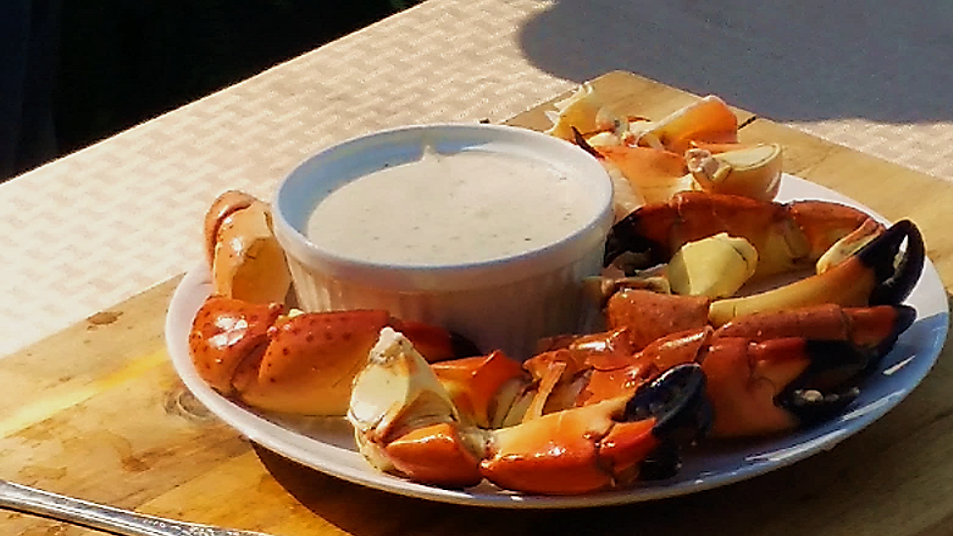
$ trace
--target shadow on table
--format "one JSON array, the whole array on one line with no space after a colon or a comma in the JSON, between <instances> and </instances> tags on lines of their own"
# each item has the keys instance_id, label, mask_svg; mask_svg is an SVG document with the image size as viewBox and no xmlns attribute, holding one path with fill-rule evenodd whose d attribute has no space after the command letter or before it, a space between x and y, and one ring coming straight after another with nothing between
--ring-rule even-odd
<instances>
[{"instance_id":1,"label":"shadow on table","mask_svg":"<svg viewBox=\"0 0 953 536\"><path fill-rule=\"evenodd\" d=\"M614 69L629 70L695 93L715 93L751 111L781 121L810 121L854 117L889 123L935 122L953 119L953 70L948 68L953 60L953 3L938 0L910 3L871 3L864 0L820 0L771 2L675 0L667 3L644 0L557 0L526 23L519 34L520 44L528 59L536 66L556 76L580 82Z\"/></svg>"},{"instance_id":2,"label":"shadow on table","mask_svg":"<svg viewBox=\"0 0 953 536\"><path fill-rule=\"evenodd\" d=\"M275 479L304 506L347 533L358 535L386 534L537 534L550 536L556 534L642 533L643 529L654 529L656 534L669 534L667 527L695 498L683 498L622 506L575 510L508 510L444 504L395 495L359 486L317 472L258 447L257 451L261 460ZM726 532L732 527L737 535L746 524L732 521L733 517L726 512L716 516Z\"/></svg>"}]
</instances>

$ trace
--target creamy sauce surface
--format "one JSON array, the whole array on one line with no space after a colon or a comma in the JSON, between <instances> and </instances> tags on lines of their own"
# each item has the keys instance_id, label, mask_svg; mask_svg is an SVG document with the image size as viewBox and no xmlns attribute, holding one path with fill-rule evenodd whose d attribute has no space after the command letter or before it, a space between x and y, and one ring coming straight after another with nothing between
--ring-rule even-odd
<instances>
[{"instance_id":1,"label":"creamy sauce surface","mask_svg":"<svg viewBox=\"0 0 953 536\"><path fill-rule=\"evenodd\" d=\"M383 169L358 178L335 190L319 202L309 219L306 234L311 241L327 251L345 257L382 263L421 265L454 264L492 260L551 245L581 228L595 216L583 186L542 162L505 154L480 151L467 151L445 155L426 151L420 160Z\"/></svg>"}]
</instances>

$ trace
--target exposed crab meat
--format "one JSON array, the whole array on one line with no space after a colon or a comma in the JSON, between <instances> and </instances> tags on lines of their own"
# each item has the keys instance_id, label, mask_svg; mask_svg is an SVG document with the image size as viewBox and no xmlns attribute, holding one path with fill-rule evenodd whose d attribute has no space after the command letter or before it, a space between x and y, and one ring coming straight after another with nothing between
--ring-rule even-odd
<instances>
[{"instance_id":1,"label":"exposed crab meat","mask_svg":"<svg viewBox=\"0 0 953 536\"><path fill-rule=\"evenodd\" d=\"M581 337L526 361L521 372L501 354L428 366L408 340L386 327L354 387L350 417L355 426L361 451L376 466L417 481L451 487L473 486L484 478L505 489L544 494L575 494L631 485L641 477L644 461L669 449L675 430L691 430L697 435L710 430L717 437L738 437L778 433L837 413L855 398L859 379L875 360L886 352L916 316L912 308L883 306L866 309L848 309L827 306L777 314L765 314L744 319L717 330L708 326L671 335L629 354L626 345L612 340L618 333L605 334L605 345L594 345L596 336ZM502 421L501 413L536 412L533 406L510 405L516 384L533 399L545 398L545 411L507 427L476 426L476 422ZM479 392L468 400L449 394Z\"/></svg>"},{"instance_id":2,"label":"exposed crab meat","mask_svg":"<svg viewBox=\"0 0 953 536\"><path fill-rule=\"evenodd\" d=\"M450 396L438 381L425 360L406 337L390 328L384 328L369 353L365 365L354 378L347 415L354 428L358 446L367 459L381 470L414 474L419 481L444 485L469 485L479 481L478 458L469 454L471 449L455 431L462 418ZM426 462L418 457L419 452L426 452Z\"/></svg>"},{"instance_id":3,"label":"exposed crab meat","mask_svg":"<svg viewBox=\"0 0 953 536\"><path fill-rule=\"evenodd\" d=\"M821 201L796 201L788 203L764 202L740 196L694 192L680 192L669 201L641 207L614 226L607 241L606 264L625 252L636 252L644 258L643 268L667 262L677 250L687 243L721 233L744 238L754 246L758 253L758 265L755 277L765 277L813 267L814 263L837 242L864 225L874 233L884 228L863 211L837 203Z\"/></svg>"},{"instance_id":4,"label":"exposed crab meat","mask_svg":"<svg viewBox=\"0 0 953 536\"><path fill-rule=\"evenodd\" d=\"M679 249L666 266L666 272L672 292L676 294L720 298L732 296L753 276L757 268L758 256L757 250L743 237L731 237L726 232L694 242L689 242Z\"/></svg>"},{"instance_id":5,"label":"exposed crab meat","mask_svg":"<svg viewBox=\"0 0 953 536\"><path fill-rule=\"evenodd\" d=\"M698 367L671 371L633 395L553 413L514 426L484 430L472 424L477 420L460 411L426 362L400 334L385 328L361 373L356 377L348 416L354 426L360 451L377 467L422 482L451 487L472 486L484 478L506 489L543 494L575 494L628 485L638 478L640 463L663 445L676 428L708 428L695 417L708 414L703 394L703 380ZM486 363L468 360L467 364L485 370ZM469 375L471 382L479 375Z\"/></svg>"},{"instance_id":6,"label":"exposed crab meat","mask_svg":"<svg viewBox=\"0 0 953 536\"><path fill-rule=\"evenodd\" d=\"M268 205L245 193L236 191L226 191L215 200L206 214L205 223L206 256L210 267L215 294L256 303L283 302L291 286L291 277L282 248L273 234L270 209Z\"/></svg>"},{"instance_id":7,"label":"exposed crab meat","mask_svg":"<svg viewBox=\"0 0 953 536\"><path fill-rule=\"evenodd\" d=\"M591 84L585 82L568 98L555 103L556 112L547 111L546 115L554 124L546 133L570 141L574 139L573 128L588 133L608 133L617 139L628 127L627 120L607 109Z\"/></svg>"},{"instance_id":8,"label":"exposed crab meat","mask_svg":"<svg viewBox=\"0 0 953 536\"><path fill-rule=\"evenodd\" d=\"M692 147L693 142L712 143L737 143L738 121L734 113L723 100L711 94L676 111L655 123L649 125L638 137L638 144L643 146L660 147L680 155Z\"/></svg>"},{"instance_id":9,"label":"exposed crab meat","mask_svg":"<svg viewBox=\"0 0 953 536\"><path fill-rule=\"evenodd\" d=\"M782 173L782 152L779 144L764 144L744 148L716 153L703 149L694 148L686 151L685 158L687 167L693 178L698 189L712 193L738 195L765 201L773 200L779 190Z\"/></svg>"}]
</instances>

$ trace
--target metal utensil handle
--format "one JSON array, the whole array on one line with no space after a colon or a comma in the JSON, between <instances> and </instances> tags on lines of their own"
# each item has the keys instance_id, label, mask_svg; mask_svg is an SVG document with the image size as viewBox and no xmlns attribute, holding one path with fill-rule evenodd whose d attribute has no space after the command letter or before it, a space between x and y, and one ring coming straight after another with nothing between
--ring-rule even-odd
<instances>
[{"instance_id":1,"label":"metal utensil handle","mask_svg":"<svg viewBox=\"0 0 953 536\"><path fill-rule=\"evenodd\" d=\"M44 491L0 480L0 507L42 516L124 536L268 536L259 533L218 528L210 526L181 522L139 514L130 511L97 504Z\"/></svg>"}]
</instances>

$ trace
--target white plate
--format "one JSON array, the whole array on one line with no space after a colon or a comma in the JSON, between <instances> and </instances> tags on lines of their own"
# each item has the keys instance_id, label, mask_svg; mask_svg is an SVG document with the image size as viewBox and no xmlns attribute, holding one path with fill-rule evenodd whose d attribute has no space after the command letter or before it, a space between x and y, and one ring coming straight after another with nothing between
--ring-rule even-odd
<instances>
[{"instance_id":1,"label":"white plate","mask_svg":"<svg viewBox=\"0 0 953 536\"><path fill-rule=\"evenodd\" d=\"M205 268L191 270L181 282L171 301L166 324L167 345L175 368L189 390L216 415L254 442L311 468L362 485L398 494L451 503L510 508L575 508L644 501L696 492L747 479L790 464L834 446L879 418L896 405L914 389L934 364L946 338L949 314L945 289L932 263L927 260L921 279L907 302L918 310L917 320L899 339L893 350L883 359L881 370L867 380L857 401L840 417L783 437L745 443L728 448L707 449L687 455L682 470L672 479L645 483L627 490L563 497L525 495L502 491L488 484L464 490L449 490L418 484L378 472L369 466L355 448L350 427L343 419L294 419L262 413L235 403L217 394L199 378L190 359L187 341L192 319L212 288ZM814 198L838 201L871 211L848 198L815 184L785 175L778 198L782 200Z\"/></svg>"}]
</instances>

